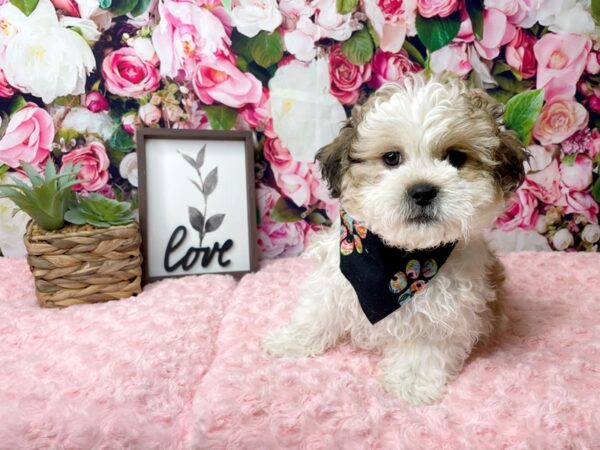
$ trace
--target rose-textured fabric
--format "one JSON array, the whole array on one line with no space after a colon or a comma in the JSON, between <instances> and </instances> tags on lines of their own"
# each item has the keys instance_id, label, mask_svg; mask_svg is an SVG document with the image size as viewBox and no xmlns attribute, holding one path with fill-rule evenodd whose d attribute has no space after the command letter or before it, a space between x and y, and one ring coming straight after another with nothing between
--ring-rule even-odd
<instances>
[{"instance_id":1,"label":"rose-textured fabric","mask_svg":"<svg viewBox=\"0 0 600 450\"><path fill-rule=\"evenodd\" d=\"M515 253L502 257L508 271L506 309L510 322L506 331L494 343L478 348L439 405L413 407L385 393L377 380L379 355L343 345L314 358L272 359L261 350L260 341L268 331L287 322L298 295L304 275L314 263L292 258L266 264L258 273L244 277L237 285L231 278L218 276L191 277L152 284L136 299L56 310L41 309L35 303L31 278L24 259L0 259L0 450L43 448L98 449L130 448L149 449L346 449L435 448L458 449L541 448L545 449L596 448L600 438L600 346L600 293L596 287L600 272L599 255L587 253Z\"/></svg>"}]
</instances>

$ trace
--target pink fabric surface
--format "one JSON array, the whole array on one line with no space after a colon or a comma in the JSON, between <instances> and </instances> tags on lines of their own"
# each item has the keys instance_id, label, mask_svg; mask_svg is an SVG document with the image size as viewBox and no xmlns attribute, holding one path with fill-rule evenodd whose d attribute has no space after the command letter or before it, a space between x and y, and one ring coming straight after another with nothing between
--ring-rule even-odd
<instances>
[{"instance_id":1,"label":"pink fabric surface","mask_svg":"<svg viewBox=\"0 0 600 450\"><path fill-rule=\"evenodd\" d=\"M71 449L154 449L188 448L209 449L356 449L436 448L585 449L600 448L600 359L600 254L520 253L503 257L508 269L508 314L512 320L508 330L495 345L477 350L440 405L414 408L383 392L376 379L378 355L343 346L311 359L270 359L261 352L258 341L270 329L286 321L297 298L299 284L312 263L295 259L274 261L236 285L232 278L220 276L193 277L157 283L132 300L54 310L40 309L34 302L32 279L23 260L0 258L0 449L66 448Z\"/></svg>"}]
</instances>

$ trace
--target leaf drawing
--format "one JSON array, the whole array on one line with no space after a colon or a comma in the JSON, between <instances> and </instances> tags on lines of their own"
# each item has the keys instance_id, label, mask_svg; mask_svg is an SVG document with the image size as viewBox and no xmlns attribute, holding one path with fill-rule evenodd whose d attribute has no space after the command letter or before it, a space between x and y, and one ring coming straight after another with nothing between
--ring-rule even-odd
<instances>
[{"instance_id":1,"label":"leaf drawing","mask_svg":"<svg viewBox=\"0 0 600 450\"><path fill-rule=\"evenodd\" d=\"M218 167L215 167L207 176L203 186L205 195L210 195L215 189L217 185L218 181Z\"/></svg>"},{"instance_id":2,"label":"leaf drawing","mask_svg":"<svg viewBox=\"0 0 600 450\"><path fill-rule=\"evenodd\" d=\"M180 154L184 159L187 162L193 167L196 168L196 161L192 158L187 155L184 154L178 151Z\"/></svg>"},{"instance_id":3,"label":"leaf drawing","mask_svg":"<svg viewBox=\"0 0 600 450\"><path fill-rule=\"evenodd\" d=\"M191 224L193 228L203 234L204 224L204 215L197 209L193 207L188 207L189 215L189 219Z\"/></svg>"},{"instance_id":4,"label":"leaf drawing","mask_svg":"<svg viewBox=\"0 0 600 450\"><path fill-rule=\"evenodd\" d=\"M195 168L198 170L203 166L205 157L206 144L201 147L196 157L195 164Z\"/></svg>"},{"instance_id":5,"label":"leaf drawing","mask_svg":"<svg viewBox=\"0 0 600 450\"><path fill-rule=\"evenodd\" d=\"M201 193L204 193L202 187L195 181L191 179L188 180L193 183Z\"/></svg>"},{"instance_id":6,"label":"leaf drawing","mask_svg":"<svg viewBox=\"0 0 600 450\"><path fill-rule=\"evenodd\" d=\"M212 232L218 229L221 225L225 217L225 214L216 214L212 216L206 221L205 228L205 232Z\"/></svg>"}]
</instances>

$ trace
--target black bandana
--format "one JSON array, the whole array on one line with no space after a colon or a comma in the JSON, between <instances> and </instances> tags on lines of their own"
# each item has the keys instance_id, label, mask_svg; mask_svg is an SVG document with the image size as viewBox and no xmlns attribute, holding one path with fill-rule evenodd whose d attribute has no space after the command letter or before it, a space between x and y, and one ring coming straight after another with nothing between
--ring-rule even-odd
<instances>
[{"instance_id":1,"label":"black bandana","mask_svg":"<svg viewBox=\"0 0 600 450\"><path fill-rule=\"evenodd\" d=\"M371 232L361 223L342 210L341 214L340 259L340 270L353 287L357 295L362 309L369 321L373 324L381 320L399 308L425 287L428 282L436 275L449 256L457 242L429 249L421 249L409 252L402 249L386 246L379 237Z\"/></svg>"}]
</instances>

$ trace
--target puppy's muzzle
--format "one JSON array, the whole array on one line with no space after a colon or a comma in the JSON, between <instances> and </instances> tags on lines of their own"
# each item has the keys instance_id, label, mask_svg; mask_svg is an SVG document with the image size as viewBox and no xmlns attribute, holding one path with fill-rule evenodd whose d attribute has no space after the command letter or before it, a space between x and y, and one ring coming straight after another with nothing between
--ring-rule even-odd
<instances>
[{"instance_id":1,"label":"puppy's muzzle","mask_svg":"<svg viewBox=\"0 0 600 450\"><path fill-rule=\"evenodd\" d=\"M407 191L408 195L415 204L421 207L425 207L431 204L438 194L439 190L436 186L430 183L417 183L410 187Z\"/></svg>"}]
</instances>

